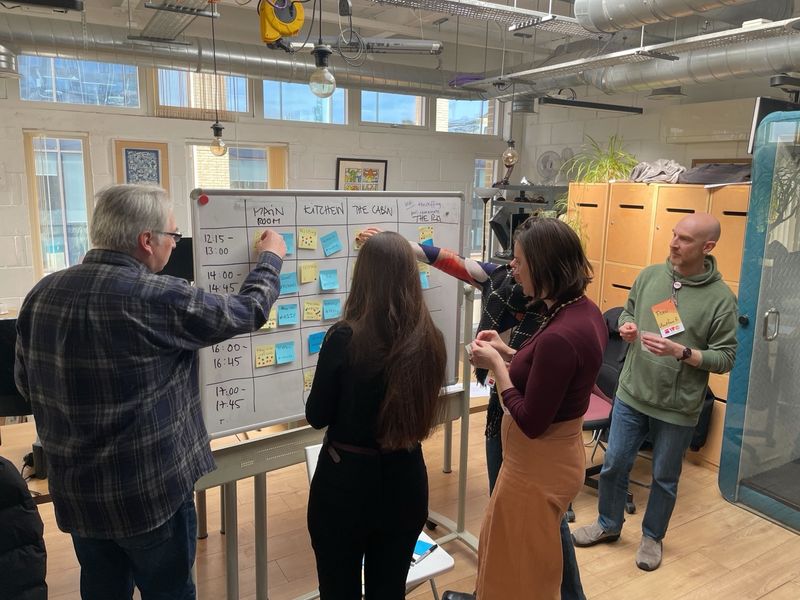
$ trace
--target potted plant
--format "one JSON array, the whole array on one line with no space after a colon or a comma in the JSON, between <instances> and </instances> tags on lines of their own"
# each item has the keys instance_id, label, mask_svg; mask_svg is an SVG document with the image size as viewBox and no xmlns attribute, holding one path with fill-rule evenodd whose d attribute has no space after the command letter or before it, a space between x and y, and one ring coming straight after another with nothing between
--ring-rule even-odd
<instances>
[{"instance_id":1,"label":"potted plant","mask_svg":"<svg viewBox=\"0 0 800 600\"><path fill-rule=\"evenodd\" d=\"M582 183L604 183L616 180L627 180L632 170L638 163L636 157L623 149L623 139L615 135L610 137L607 145L603 145L590 136L586 134L587 141L580 152L564 163L561 169L567 175L570 180Z\"/></svg>"}]
</instances>

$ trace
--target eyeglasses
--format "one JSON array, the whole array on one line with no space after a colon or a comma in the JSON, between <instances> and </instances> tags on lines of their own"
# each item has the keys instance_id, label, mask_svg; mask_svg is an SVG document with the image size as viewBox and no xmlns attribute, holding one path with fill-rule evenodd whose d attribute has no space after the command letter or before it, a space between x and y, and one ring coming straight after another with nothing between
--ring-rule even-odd
<instances>
[{"instance_id":1,"label":"eyeglasses","mask_svg":"<svg viewBox=\"0 0 800 600\"><path fill-rule=\"evenodd\" d=\"M153 233L165 235L172 237L174 241L176 244L182 239L183 235L179 232L156 231L153 231Z\"/></svg>"}]
</instances>

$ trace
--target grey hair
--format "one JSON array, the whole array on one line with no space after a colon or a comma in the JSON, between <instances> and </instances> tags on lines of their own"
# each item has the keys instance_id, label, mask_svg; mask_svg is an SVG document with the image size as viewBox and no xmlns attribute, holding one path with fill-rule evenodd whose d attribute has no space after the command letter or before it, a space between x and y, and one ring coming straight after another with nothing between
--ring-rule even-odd
<instances>
[{"instance_id":1,"label":"grey hair","mask_svg":"<svg viewBox=\"0 0 800 600\"><path fill-rule=\"evenodd\" d=\"M126 184L110 186L100 191L97 195L90 228L90 237L95 248L117 251L132 255L137 251L139 234L145 231L164 231L167 225L171 203L165 190L156 186Z\"/></svg>"}]
</instances>

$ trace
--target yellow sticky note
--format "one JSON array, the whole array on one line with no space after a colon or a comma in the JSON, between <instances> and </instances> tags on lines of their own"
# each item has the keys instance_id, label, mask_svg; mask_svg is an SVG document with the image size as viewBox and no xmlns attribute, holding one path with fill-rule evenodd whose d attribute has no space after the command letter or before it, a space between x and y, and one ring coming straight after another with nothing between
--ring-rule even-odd
<instances>
[{"instance_id":1,"label":"yellow sticky note","mask_svg":"<svg viewBox=\"0 0 800 600\"><path fill-rule=\"evenodd\" d=\"M322 302L310 300L311 301L305 301L304 304L303 320L310 321L322 321Z\"/></svg>"},{"instance_id":2,"label":"yellow sticky note","mask_svg":"<svg viewBox=\"0 0 800 600\"><path fill-rule=\"evenodd\" d=\"M275 307L271 307L269 315L266 322L261 329L273 329L277 327L277 312Z\"/></svg>"},{"instance_id":3,"label":"yellow sticky note","mask_svg":"<svg viewBox=\"0 0 800 600\"><path fill-rule=\"evenodd\" d=\"M275 358L275 345L264 345L255 347L255 367L260 368L274 365L276 361Z\"/></svg>"},{"instance_id":4,"label":"yellow sticky note","mask_svg":"<svg viewBox=\"0 0 800 600\"><path fill-rule=\"evenodd\" d=\"M305 262L300 264L299 271L300 269L300 283L303 284L312 282L316 280L318 276L318 267L316 262Z\"/></svg>"},{"instance_id":5,"label":"yellow sticky note","mask_svg":"<svg viewBox=\"0 0 800 600\"><path fill-rule=\"evenodd\" d=\"M314 228L302 227L298 229L298 249L308 249L313 250L317 249L318 241L317 230Z\"/></svg>"},{"instance_id":6,"label":"yellow sticky note","mask_svg":"<svg viewBox=\"0 0 800 600\"><path fill-rule=\"evenodd\" d=\"M314 369L308 369L303 372L303 388L305 392L310 391L313 383L314 375Z\"/></svg>"},{"instance_id":7,"label":"yellow sticky note","mask_svg":"<svg viewBox=\"0 0 800 600\"><path fill-rule=\"evenodd\" d=\"M256 231L253 236L253 248L256 249L257 245L261 238L262 234L262 232L258 231Z\"/></svg>"},{"instance_id":8,"label":"yellow sticky note","mask_svg":"<svg viewBox=\"0 0 800 600\"><path fill-rule=\"evenodd\" d=\"M420 273L425 273L429 275L430 275L431 271L431 269L430 265L423 263L418 262L418 269Z\"/></svg>"},{"instance_id":9,"label":"yellow sticky note","mask_svg":"<svg viewBox=\"0 0 800 600\"><path fill-rule=\"evenodd\" d=\"M419 242L424 245L433 245L434 231L434 227L430 225L423 226L419 226Z\"/></svg>"}]
</instances>

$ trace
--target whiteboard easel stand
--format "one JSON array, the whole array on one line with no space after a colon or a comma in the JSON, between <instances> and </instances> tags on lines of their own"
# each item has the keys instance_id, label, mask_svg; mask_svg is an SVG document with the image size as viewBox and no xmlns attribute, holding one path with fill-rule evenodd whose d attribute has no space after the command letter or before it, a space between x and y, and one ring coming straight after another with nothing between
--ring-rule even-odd
<instances>
[{"instance_id":1,"label":"whiteboard easel stand","mask_svg":"<svg viewBox=\"0 0 800 600\"><path fill-rule=\"evenodd\" d=\"M222 485L222 496L226 499L222 520L226 525L226 596L228 600L239 600L238 563L237 481L254 476L254 507L256 599L267 600L267 551L266 473L305 462L305 447L321 443L323 433L308 426L283 432L270 437L252 440L217 449L213 453L217 468L200 479L194 486L199 497L208 489Z\"/></svg>"},{"instance_id":2,"label":"whiteboard easel stand","mask_svg":"<svg viewBox=\"0 0 800 600\"><path fill-rule=\"evenodd\" d=\"M451 520L436 512L429 512L429 520L442 526L452 532L436 540L439 545L457 540L462 542L473 551L477 553L478 539L465 528L466 507L467 467L468 462L469 440L470 394L471 365L467 356L462 356L462 369L461 378L462 384L460 408L460 440L457 511L456 521ZM472 325L474 298L474 287L465 284L463 288L464 300L463 317L464 321L462 334L464 346L472 342ZM445 446L444 473L450 473L450 449L452 442L452 420L448 418L445 428Z\"/></svg>"}]
</instances>

